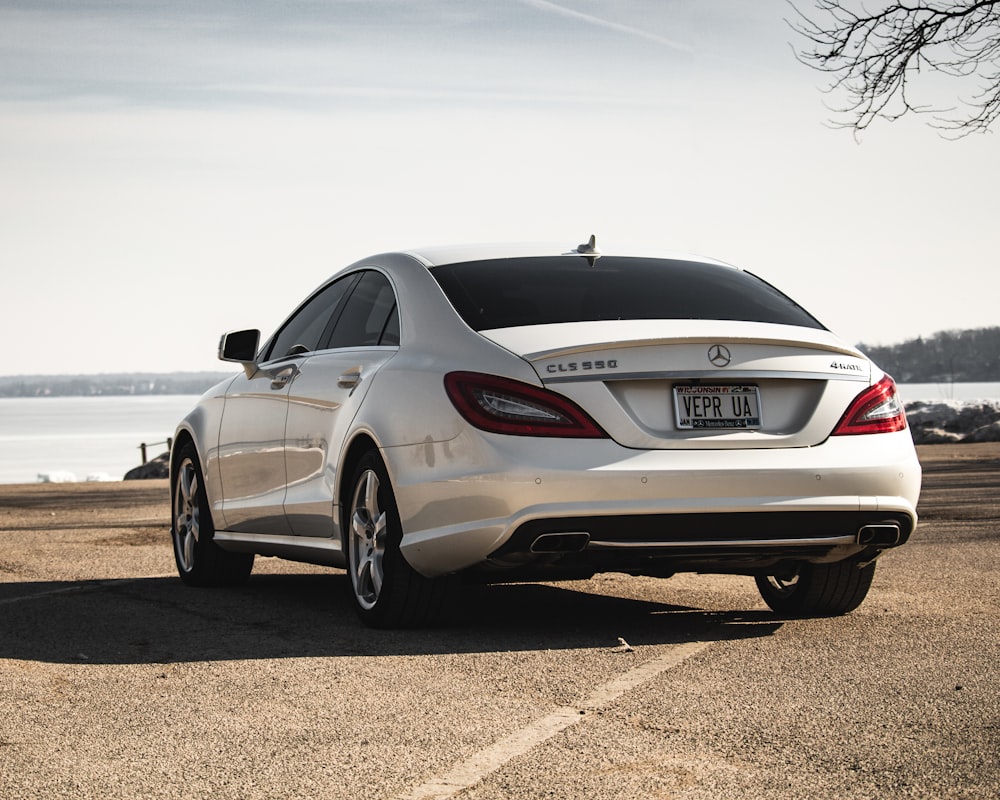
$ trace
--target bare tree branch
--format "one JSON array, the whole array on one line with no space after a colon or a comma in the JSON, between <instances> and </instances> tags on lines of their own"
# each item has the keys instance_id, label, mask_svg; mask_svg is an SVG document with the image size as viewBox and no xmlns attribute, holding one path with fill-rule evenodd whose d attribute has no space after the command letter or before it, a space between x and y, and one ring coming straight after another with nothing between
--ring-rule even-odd
<instances>
[{"instance_id":1,"label":"bare tree branch","mask_svg":"<svg viewBox=\"0 0 1000 800\"><path fill-rule=\"evenodd\" d=\"M797 17L788 23L804 41L795 54L803 64L832 76L827 92L846 96L846 103L832 111L847 118L832 124L862 132L878 118L893 121L909 113L934 115L934 126L955 137L989 130L1000 114L1000 0L915 0L877 3L879 10L869 11L863 3L846 0L815 0L815 11L809 16L789 0ZM977 86L968 98L960 98L958 107L936 108L919 100L918 87L924 90L932 73L959 79Z\"/></svg>"}]
</instances>

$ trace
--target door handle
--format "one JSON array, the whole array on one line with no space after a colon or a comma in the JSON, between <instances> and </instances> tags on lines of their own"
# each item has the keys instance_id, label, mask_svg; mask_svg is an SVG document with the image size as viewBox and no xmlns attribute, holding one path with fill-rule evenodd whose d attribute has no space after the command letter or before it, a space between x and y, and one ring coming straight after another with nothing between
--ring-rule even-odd
<instances>
[{"instance_id":1,"label":"door handle","mask_svg":"<svg viewBox=\"0 0 1000 800\"><path fill-rule=\"evenodd\" d=\"M275 390L283 389L297 374L298 370L294 364L283 368L272 375L270 387Z\"/></svg>"},{"instance_id":2,"label":"door handle","mask_svg":"<svg viewBox=\"0 0 1000 800\"><path fill-rule=\"evenodd\" d=\"M354 389L360 381L361 377L361 367L359 366L348 370L339 376L337 382L338 387L346 389Z\"/></svg>"}]
</instances>

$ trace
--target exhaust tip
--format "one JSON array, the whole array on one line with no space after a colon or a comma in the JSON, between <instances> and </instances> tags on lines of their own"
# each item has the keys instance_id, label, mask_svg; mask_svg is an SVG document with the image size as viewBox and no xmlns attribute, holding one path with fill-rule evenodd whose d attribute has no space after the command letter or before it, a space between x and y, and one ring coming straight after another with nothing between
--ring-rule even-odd
<instances>
[{"instance_id":1,"label":"exhaust tip","mask_svg":"<svg viewBox=\"0 0 1000 800\"><path fill-rule=\"evenodd\" d=\"M590 534L586 532L566 532L562 533L550 533L541 535L532 542L530 549L531 553L565 553L580 552L585 549L590 540Z\"/></svg>"},{"instance_id":2,"label":"exhaust tip","mask_svg":"<svg viewBox=\"0 0 1000 800\"><path fill-rule=\"evenodd\" d=\"M869 546L881 546L890 547L899 544L901 534L899 526L893 523L881 523L863 526L859 531L857 537L858 544Z\"/></svg>"}]
</instances>

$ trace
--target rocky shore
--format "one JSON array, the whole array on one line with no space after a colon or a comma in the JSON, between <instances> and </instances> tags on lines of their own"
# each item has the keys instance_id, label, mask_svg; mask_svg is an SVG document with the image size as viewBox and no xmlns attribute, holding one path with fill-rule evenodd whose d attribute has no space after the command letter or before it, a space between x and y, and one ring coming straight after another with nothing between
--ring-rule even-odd
<instances>
[{"instance_id":1,"label":"rocky shore","mask_svg":"<svg viewBox=\"0 0 1000 800\"><path fill-rule=\"evenodd\" d=\"M165 452L145 463L130 470L124 476L123 480L137 480L160 479L169 477L169 452Z\"/></svg>"},{"instance_id":2,"label":"rocky shore","mask_svg":"<svg viewBox=\"0 0 1000 800\"><path fill-rule=\"evenodd\" d=\"M916 401L905 404L907 418L915 444L952 444L1000 441L1000 401L984 400L972 401L937 400L933 401Z\"/></svg>"}]
</instances>

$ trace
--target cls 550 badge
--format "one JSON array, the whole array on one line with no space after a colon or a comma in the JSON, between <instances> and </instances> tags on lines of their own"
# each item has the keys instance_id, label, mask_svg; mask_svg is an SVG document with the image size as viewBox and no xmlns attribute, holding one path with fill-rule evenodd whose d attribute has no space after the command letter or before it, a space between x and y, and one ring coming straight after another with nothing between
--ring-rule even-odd
<instances>
[{"instance_id":1,"label":"cls 550 badge","mask_svg":"<svg viewBox=\"0 0 1000 800\"><path fill-rule=\"evenodd\" d=\"M550 364L546 366L546 371L550 374L583 371L618 369L618 363L616 359L610 359L606 360L600 360L573 362L569 362L554 364Z\"/></svg>"}]
</instances>

